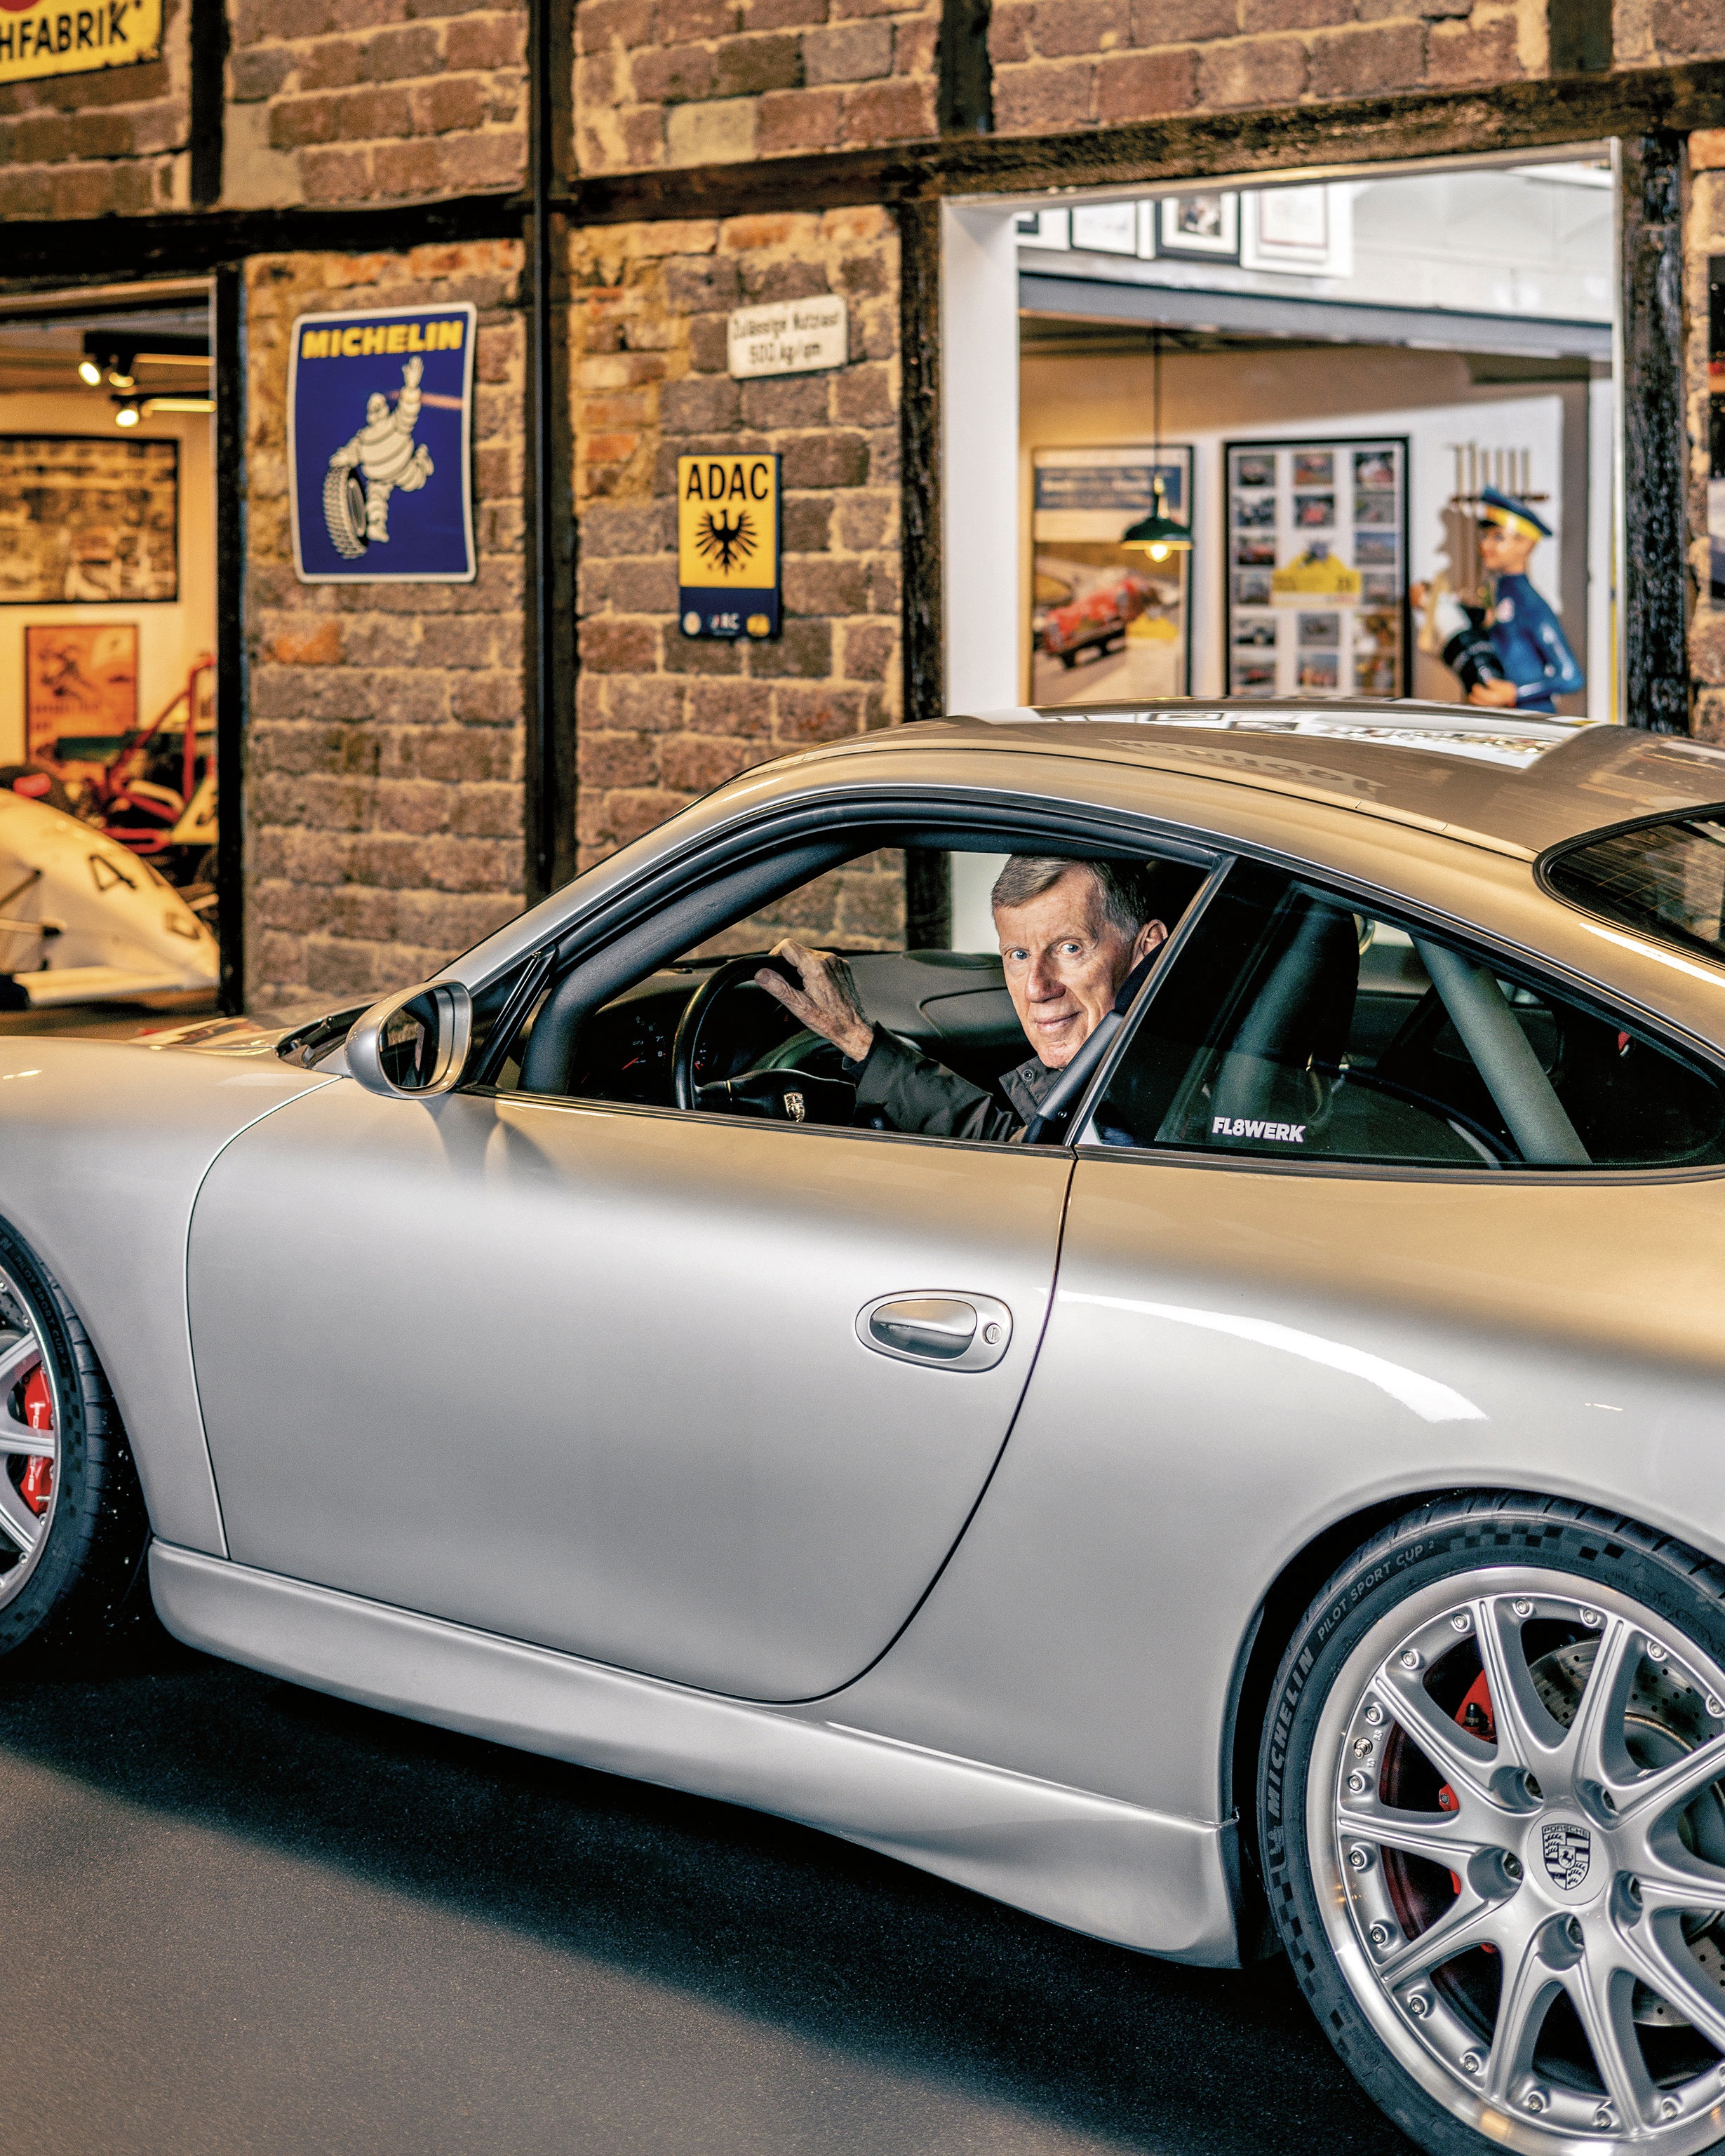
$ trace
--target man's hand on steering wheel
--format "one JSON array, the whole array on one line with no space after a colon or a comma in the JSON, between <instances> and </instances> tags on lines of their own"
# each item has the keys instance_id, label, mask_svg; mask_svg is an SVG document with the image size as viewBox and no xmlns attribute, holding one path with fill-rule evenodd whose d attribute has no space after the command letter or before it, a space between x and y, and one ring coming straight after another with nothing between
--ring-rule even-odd
<instances>
[{"instance_id":1,"label":"man's hand on steering wheel","mask_svg":"<svg viewBox=\"0 0 1725 2156\"><path fill-rule=\"evenodd\" d=\"M764 968L755 973L756 983L786 1007L801 1023L836 1045L852 1061L861 1061L868 1056L873 1039L873 1026L863 1010L848 963L837 955L809 949L787 937L776 945L771 957L788 964L802 979L800 990L778 971Z\"/></svg>"}]
</instances>

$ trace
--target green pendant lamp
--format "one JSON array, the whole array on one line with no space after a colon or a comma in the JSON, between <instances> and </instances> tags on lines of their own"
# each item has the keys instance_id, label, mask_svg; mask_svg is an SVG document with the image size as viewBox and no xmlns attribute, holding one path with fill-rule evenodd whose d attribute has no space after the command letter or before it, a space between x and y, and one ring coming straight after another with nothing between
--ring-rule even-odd
<instances>
[{"instance_id":1,"label":"green pendant lamp","mask_svg":"<svg viewBox=\"0 0 1725 2156\"><path fill-rule=\"evenodd\" d=\"M1165 515L1164 485L1159 470L1161 441L1160 328L1153 329L1153 492L1155 503L1151 513L1131 525L1122 535L1122 545L1145 552L1153 562L1162 562L1178 551L1191 549L1190 527Z\"/></svg>"}]
</instances>

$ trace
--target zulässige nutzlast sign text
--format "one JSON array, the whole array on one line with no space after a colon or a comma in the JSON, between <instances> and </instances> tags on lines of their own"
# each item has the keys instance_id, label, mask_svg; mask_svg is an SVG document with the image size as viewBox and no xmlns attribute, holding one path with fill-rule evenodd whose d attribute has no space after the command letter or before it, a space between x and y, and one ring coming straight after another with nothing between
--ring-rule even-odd
<instances>
[{"instance_id":1,"label":"zul\u00e4ssige nutzlast sign text","mask_svg":"<svg viewBox=\"0 0 1725 2156\"><path fill-rule=\"evenodd\" d=\"M0 84L87 72L157 59L162 51L162 0L88 0L88 5L67 4L67 0L0 0Z\"/></svg>"},{"instance_id":2,"label":"zul\u00e4ssige nutzlast sign text","mask_svg":"<svg viewBox=\"0 0 1725 2156\"><path fill-rule=\"evenodd\" d=\"M685 637L757 640L778 635L780 624L779 457L773 454L681 455L677 465L680 625Z\"/></svg>"},{"instance_id":3,"label":"zul\u00e4ssige nutzlast sign text","mask_svg":"<svg viewBox=\"0 0 1725 2156\"><path fill-rule=\"evenodd\" d=\"M470 581L477 574L472 512L470 441L476 313L472 303L304 315L292 325L288 398L290 504L295 571L303 582Z\"/></svg>"}]
</instances>

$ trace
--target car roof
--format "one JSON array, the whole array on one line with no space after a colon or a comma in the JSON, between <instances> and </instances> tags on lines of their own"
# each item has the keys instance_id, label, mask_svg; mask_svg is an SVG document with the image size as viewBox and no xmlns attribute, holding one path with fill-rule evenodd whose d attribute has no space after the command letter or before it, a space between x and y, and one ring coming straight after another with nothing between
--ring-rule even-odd
<instances>
[{"instance_id":1,"label":"car roof","mask_svg":"<svg viewBox=\"0 0 1725 2156\"><path fill-rule=\"evenodd\" d=\"M1473 708L1399 701L1327 705L1310 701L1187 701L1014 708L917 723L829 747L822 757L893 743L992 746L1149 767L1326 802L1528 855L1604 826L1725 802L1725 751L1682 738L1599 722L1526 718Z\"/></svg>"}]
</instances>

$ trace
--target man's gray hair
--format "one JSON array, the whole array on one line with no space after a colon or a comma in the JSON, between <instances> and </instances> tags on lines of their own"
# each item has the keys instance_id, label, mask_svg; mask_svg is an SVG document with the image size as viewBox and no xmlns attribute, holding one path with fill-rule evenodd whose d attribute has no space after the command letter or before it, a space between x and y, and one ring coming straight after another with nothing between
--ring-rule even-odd
<instances>
[{"instance_id":1,"label":"man's gray hair","mask_svg":"<svg viewBox=\"0 0 1725 2156\"><path fill-rule=\"evenodd\" d=\"M1154 913L1148 890L1152 871L1136 864L1106 860L1076 860L1070 859L1014 855L1009 857L992 889L991 903L994 908L1016 908L1029 903L1050 889L1061 875L1076 867L1087 871L1096 878L1102 896L1104 917L1119 933L1133 937Z\"/></svg>"}]
</instances>

